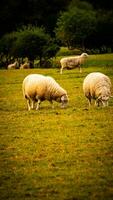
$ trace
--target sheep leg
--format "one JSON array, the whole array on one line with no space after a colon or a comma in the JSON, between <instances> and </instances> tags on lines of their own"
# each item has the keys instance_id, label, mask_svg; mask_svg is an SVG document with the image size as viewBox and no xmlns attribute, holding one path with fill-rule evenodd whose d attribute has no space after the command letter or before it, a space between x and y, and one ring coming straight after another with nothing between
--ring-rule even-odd
<instances>
[{"instance_id":1,"label":"sheep leg","mask_svg":"<svg viewBox=\"0 0 113 200\"><path fill-rule=\"evenodd\" d=\"M101 100L97 99L95 102L95 105L99 107L101 103L103 106L103 102Z\"/></svg>"},{"instance_id":2,"label":"sheep leg","mask_svg":"<svg viewBox=\"0 0 113 200\"><path fill-rule=\"evenodd\" d=\"M41 102L40 98L39 100L38 98L37 107L36 105L36 110L38 110L40 106Z\"/></svg>"},{"instance_id":3,"label":"sheep leg","mask_svg":"<svg viewBox=\"0 0 113 200\"><path fill-rule=\"evenodd\" d=\"M63 68L61 66L60 73L61 75L62 73Z\"/></svg>"},{"instance_id":4,"label":"sheep leg","mask_svg":"<svg viewBox=\"0 0 113 200\"><path fill-rule=\"evenodd\" d=\"M52 108L53 110L54 108L53 101L51 99L50 101Z\"/></svg>"},{"instance_id":5,"label":"sheep leg","mask_svg":"<svg viewBox=\"0 0 113 200\"><path fill-rule=\"evenodd\" d=\"M34 109L34 101L32 99L31 104L31 109Z\"/></svg>"},{"instance_id":6,"label":"sheep leg","mask_svg":"<svg viewBox=\"0 0 113 200\"><path fill-rule=\"evenodd\" d=\"M28 111L32 110L31 109L30 103L30 99L27 99L27 103Z\"/></svg>"},{"instance_id":7,"label":"sheep leg","mask_svg":"<svg viewBox=\"0 0 113 200\"><path fill-rule=\"evenodd\" d=\"M80 66L79 71L80 69L80 73L82 73L82 70Z\"/></svg>"},{"instance_id":8,"label":"sheep leg","mask_svg":"<svg viewBox=\"0 0 113 200\"><path fill-rule=\"evenodd\" d=\"M78 66L80 74L81 72L82 74L82 70L80 64Z\"/></svg>"},{"instance_id":9,"label":"sheep leg","mask_svg":"<svg viewBox=\"0 0 113 200\"><path fill-rule=\"evenodd\" d=\"M88 98L89 108L91 105L91 98Z\"/></svg>"}]
</instances>

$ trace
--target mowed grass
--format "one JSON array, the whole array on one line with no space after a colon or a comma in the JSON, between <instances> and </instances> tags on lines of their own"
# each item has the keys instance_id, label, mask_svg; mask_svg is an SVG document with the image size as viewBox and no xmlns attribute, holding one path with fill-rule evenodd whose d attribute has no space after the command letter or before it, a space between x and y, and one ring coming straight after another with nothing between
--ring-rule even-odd
<instances>
[{"instance_id":1,"label":"mowed grass","mask_svg":"<svg viewBox=\"0 0 113 200\"><path fill-rule=\"evenodd\" d=\"M113 196L113 99L110 99L108 108L97 108L93 106L89 109L87 100L84 96L82 88L82 84L85 77L88 73L95 71L99 71L104 73L110 77L112 83L113 85L113 57L110 57L112 62L108 60L109 55L103 55L101 56L92 56L90 61L91 63L100 61L100 65L88 65L83 68L83 74L79 73L78 69L70 70L65 70L61 76L58 69L39 69L17 70L1 70L0 73L0 135L0 199L3 200L59 200L112 200ZM67 90L69 97L69 103L67 108L61 109L59 104L55 102L55 107L53 110L48 102L42 102L41 106L39 111L31 110L33 111L28 112L25 100L23 99L22 90L22 81L29 73L38 73L54 77L59 84L65 89ZM103 65L104 59L109 61L110 65Z\"/></svg>"}]
</instances>

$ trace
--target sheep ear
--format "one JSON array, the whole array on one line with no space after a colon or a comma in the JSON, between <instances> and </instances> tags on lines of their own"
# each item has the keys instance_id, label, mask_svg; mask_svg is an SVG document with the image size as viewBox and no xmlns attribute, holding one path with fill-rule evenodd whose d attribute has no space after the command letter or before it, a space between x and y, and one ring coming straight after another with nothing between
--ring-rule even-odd
<instances>
[{"instance_id":1,"label":"sheep ear","mask_svg":"<svg viewBox=\"0 0 113 200\"><path fill-rule=\"evenodd\" d=\"M100 96L96 99L100 100L101 98L101 96Z\"/></svg>"},{"instance_id":2,"label":"sheep ear","mask_svg":"<svg viewBox=\"0 0 113 200\"><path fill-rule=\"evenodd\" d=\"M61 97L61 101L67 101L67 99L66 95L64 95Z\"/></svg>"},{"instance_id":3,"label":"sheep ear","mask_svg":"<svg viewBox=\"0 0 113 200\"><path fill-rule=\"evenodd\" d=\"M61 100L64 101L65 99L64 95L63 97L62 95Z\"/></svg>"},{"instance_id":4,"label":"sheep ear","mask_svg":"<svg viewBox=\"0 0 113 200\"><path fill-rule=\"evenodd\" d=\"M113 96L109 96L112 98L113 98Z\"/></svg>"}]
</instances>

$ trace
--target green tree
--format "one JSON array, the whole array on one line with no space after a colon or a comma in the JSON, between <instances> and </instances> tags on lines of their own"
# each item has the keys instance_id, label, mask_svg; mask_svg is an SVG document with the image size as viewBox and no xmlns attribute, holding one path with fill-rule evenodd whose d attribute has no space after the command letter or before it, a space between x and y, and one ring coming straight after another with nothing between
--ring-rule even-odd
<instances>
[{"instance_id":1,"label":"green tree","mask_svg":"<svg viewBox=\"0 0 113 200\"><path fill-rule=\"evenodd\" d=\"M26 18L28 14L28 0L23 0L25 1L21 0L16 1L14 0L0 0L0 29L1 29L0 33L0 37L2 37L4 34L15 31L17 28L25 23L26 23Z\"/></svg>"},{"instance_id":2,"label":"green tree","mask_svg":"<svg viewBox=\"0 0 113 200\"><path fill-rule=\"evenodd\" d=\"M4 36L3 37L0 42L1 46L1 50L0 52L6 54L4 55L9 54L10 57L13 56L16 58L21 58L28 57L28 58L32 63L36 58L40 60L40 66L42 62L42 59L48 59L55 56L55 55L59 49L59 47L55 40L52 39L49 34L45 33L44 29L42 28L41 28L30 26L27 27L23 27L23 29L19 30L19 31L8 34Z\"/></svg>"},{"instance_id":3,"label":"green tree","mask_svg":"<svg viewBox=\"0 0 113 200\"><path fill-rule=\"evenodd\" d=\"M72 7L74 8L69 9L69 11L63 12L57 22L57 26L55 30L56 34L56 37L60 40L61 40L63 44L67 45L68 47L72 47L81 46L79 47L85 48L85 41L90 35L91 34L95 31L96 21L96 15L94 11L92 10L80 9L76 7Z\"/></svg>"},{"instance_id":4,"label":"green tree","mask_svg":"<svg viewBox=\"0 0 113 200\"><path fill-rule=\"evenodd\" d=\"M108 11L111 10L112 12L113 8L113 1L111 0L86 0L87 2L91 3L94 7L96 9L102 9L103 11L108 10ZM80 0L83 1L84 1L84 0Z\"/></svg>"},{"instance_id":5,"label":"green tree","mask_svg":"<svg viewBox=\"0 0 113 200\"><path fill-rule=\"evenodd\" d=\"M102 10L98 10L96 16L96 26L95 31L90 35L91 36L87 38L86 42L87 46L90 50L92 48L94 49L98 49L101 53L110 52L108 51L113 51L113 11L109 11L103 12Z\"/></svg>"},{"instance_id":6,"label":"green tree","mask_svg":"<svg viewBox=\"0 0 113 200\"><path fill-rule=\"evenodd\" d=\"M17 0L19 1L13 0L0 0L0 36L2 36L4 34L17 30L17 28L21 28L22 25L26 25L30 24L34 26L42 27L43 26L49 34L53 34L53 30L56 24L57 18L59 14L59 12L65 10L67 6L70 2L70 0L25 0Z\"/></svg>"},{"instance_id":7,"label":"green tree","mask_svg":"<svg viewBox=\"0 0 113 200\"><path fill-rule=\"evenodd\" d=\"M0 62L5 64L2 65L5 65L7 67L8 64L10 63L11 59L14 59L14 55L12 53L12 47L13 47L16 40L18 36L17 37L18 33L19 32L11 32L13 33L5 34L0 40L0 58L1 56Z\"/></svg>"},{"instance_id":8,"label":"green tree","mask_svg":"<svg viewBox=\"0 0 113 200\"><path fill-rule=\"evenodd\" d=\"M19 32L12 32L8 34L5 34L0 40L0 52L2 52L6 55L8 56L8 54L11 58L12 54L11 56L11 51L12 47L18 36L17 37L18 33Z\"/></svg>"}]
</instances>

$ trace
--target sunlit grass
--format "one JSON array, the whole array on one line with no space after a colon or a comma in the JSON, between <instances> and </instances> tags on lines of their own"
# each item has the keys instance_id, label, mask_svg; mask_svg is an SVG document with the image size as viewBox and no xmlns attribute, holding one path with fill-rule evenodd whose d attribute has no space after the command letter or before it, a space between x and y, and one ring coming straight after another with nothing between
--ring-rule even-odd
<instances>
[{"instance_id":1,"label":"sunlit grass","mask_svg":"<svg viewBox=\"0 0 113 200\"><path fill-rule=\"evenodd\" d=\"M96 200L111 200L113 196L113 122L113 99L110 98L109 107L103 108L95 108L93 105L89 110L87 99L83 96L82 85L84 77L89 73L93 71L99 71L109 75L113 85L113 65L108 67L106 65L102 66L100 60L100 65L84 67L81 75L77 69L71 70L65 70L61 76L58 69L45 69L11 70L13 71L3 70L0 71L0 107L1 111L0 116L0 167L0 199L5 200L26 200L30 199L35 200ZM61 109L59 104L55 102L55 107L53 110L48 102L43 102L39 111L33 110L29 112L27 111L27 107L22 95L22 82L25 76L31 73L39 73L52 76L58 81L63 88L67 90L69 97L69 106L65 109ZM105 55L105 60L111 59L110 55ZM97 57L98 63L100 59ZM95 57L91 57L95 60Z\"/></svg>"}]
</instances>

